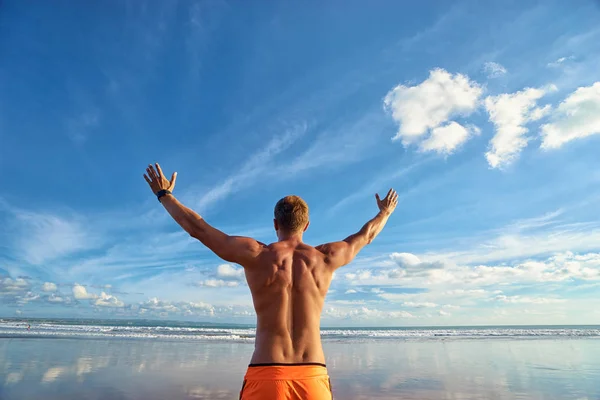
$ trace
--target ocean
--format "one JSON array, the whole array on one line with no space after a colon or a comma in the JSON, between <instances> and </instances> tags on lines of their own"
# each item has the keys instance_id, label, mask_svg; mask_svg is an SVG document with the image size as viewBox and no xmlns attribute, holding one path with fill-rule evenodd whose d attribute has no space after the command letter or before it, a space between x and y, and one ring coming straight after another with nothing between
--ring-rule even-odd
<instances>
[{"instance_id":1,"label":"ocean","mask_svg":"<svg viewBox=\"0 0 600 400\"><path fill-rule=\"evenodd\" d=\"M348 328L323 328L322 336L335 399L558 399L599 400L600 393L600 326L491 326L487 327ZM0 399L219 399L237 399L245 370L253 350L254 329L250 326L156 321L94 320L23 320L0 320Z\"/></svg>"}]
</instances>

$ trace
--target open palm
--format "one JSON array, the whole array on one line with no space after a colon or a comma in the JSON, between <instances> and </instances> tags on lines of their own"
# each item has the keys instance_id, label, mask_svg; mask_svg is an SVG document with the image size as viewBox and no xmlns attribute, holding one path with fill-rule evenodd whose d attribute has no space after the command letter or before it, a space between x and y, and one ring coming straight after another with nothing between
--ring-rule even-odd
<instances>
[{"instance_id":1,"label":"open palm","mask_svg":"<svg viewBox=\"0 0 600 400\"><path fill-rule=\"evenodd\" d=\"M170 180L166 179L159 164L156 162L156 171L154 167L151 163L146 170L146 174L144 174L144 178L149 185L154 194L156 194L162 190L167 190L172 192L175 186L177 176L177 172L174 172Z\"/></svg>"},{"instance_id":2,"label":"open palm","mask_svg":"<svg viewBox=\"0 0 600 400\"><path fill-rule=\"evenodd\" d=\"M396 191L392 189L390 189L386 196L382 201L377 193L375 194L378 206L380 211L389 213L391 214L395 209L397 205L398 201L398 195Z\"/></svg>"}]
</instances>

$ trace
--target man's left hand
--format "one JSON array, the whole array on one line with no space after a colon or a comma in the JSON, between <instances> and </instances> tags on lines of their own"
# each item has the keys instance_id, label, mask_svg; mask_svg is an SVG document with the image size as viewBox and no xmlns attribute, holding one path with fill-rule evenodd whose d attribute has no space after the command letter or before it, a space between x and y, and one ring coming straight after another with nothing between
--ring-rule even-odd
<instances>
[{"instance_id":1,"label":"man's left hand","mask_svg":"<svg viewBox=\"0 0 600 400\"><path fill-rule=\"evenodd\" d=\"M151 189L155 195L162 190L167 190L172 192L175 186L177 172L174 172L170 180L166 179L159 164L156 162L156 171L151 164L146 170L146 174L144 174L144 177Z\"/></svg>"}]
</instances>

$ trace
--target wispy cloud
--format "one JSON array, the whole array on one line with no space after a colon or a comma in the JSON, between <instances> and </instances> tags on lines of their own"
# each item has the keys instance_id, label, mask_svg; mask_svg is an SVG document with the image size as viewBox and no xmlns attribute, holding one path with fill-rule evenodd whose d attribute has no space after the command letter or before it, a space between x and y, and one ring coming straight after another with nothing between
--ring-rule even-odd
<instances>
[{"instance_id":1,"label":"wispy cloud","mask_svg":"<svg viewBox=\"0 0 600 400\"><path fill-rule=\"evenodd\" d=\"M496 301L504 303L517 304L550 304L563 303L567 301L565 299L555 298L533 297L516 296L512 296L498 295L495 299Z\"/></svg>"},{"instance_id":2,"label":"wispy cloud","mask_svg":"<svg viewBox=\"0 0 600 400\"><path fill-rule=\"evenodd\" d=\"M484 65L484 71L487 75L487 77L491 79L500 77L506 74L507 72L506 68L500 64L495 62L486 62Z\"/></svg>"},{"instance_id":3,"label":"wispy cloud","mask_svg":"<svg viewBox=\"0 0 600 400\"><path fill-rule=\"evenodd\" d=\"M99 127L100 123L100 110L93 108L67 120L67 130L71 139L76 143L81 144L86 141L86 140L91 133Z\"/></svg>"},{"instance_id":4,"label":"wispy cloud","mask_svg":"<svg viewBox=\"0 0 600 400\"><path fill-rule=\"evenodd\" d=\"M343 308L330 306L324 309L323 314L323 318L326 320L350 320L354 321L369 320L379 320L390 319L395 320L399 319L414 318L412 314L406 311L392 311L382 310L374 308L362 307Z\"/></svg>"},{"instance_id":5,"label":"wispy cloud","mask_svg":"<svg viewBox=\"0 0 600 400\"><path fill-rule=\"evenodd\" d=\"M239 286L240 283L237 281L232 281L220 279L209 279L201 281L195 283L194 285L196 286L203 287L218 288L223 287L235 287Z\"/></svg>"},{"instance_id":6,"label":"wispy cloud","mask_svg":"<svg viewBox=\"0 0 600 400\"><path fill-rule=\"evenodd\" d=\"M591 223L583 225L577 224L558 224L549 229L525 232L514 231L498 232L493 233L491 237L479 236L473 237L473 246L467 249L452 251L442 251L430 254L426 259L442 259L451 260L456 263L472 264L511 260L528 257L542 256L565 251L583 252L596 250L600 241L600 225Z\"/></svg>"},{"instance_id":7,"label":"wispy cloud","mask_svg":"<svg viewBox=\"0 0 600 400\"><path fill-rule=\"evenodd\" d=\"M373 198L376 192L393 184L393 181L417 171L419 167L426 163L430 159L423 159L401 169L385 175L380 174L368 180L368 183L344 198L330 208L328 213L332 214L347 206L348 205L361 199Z\"/></svg>"},{"instance_id":8,"label":"wispy cloud","mask_svg":"<svg viewBox=\"0 0 600 400\"><path fill-rule=\"evenodd\" d=\"M194 2L190 4L189 11L188 35L186 37L186 46L189 62L189 72L191 85L197 84L202 68L202 56L207 47L210 42L209 40L212 35L217 29L223 17L230 8L226 1L217 0L208 2Z\"/></svg>"},{"instance_id":9,"label":"wispy cloud","mask_svg":"<svg viewBox=\"0 0 600 400\"><path fill-rule=\"evenodd\" d=\"M306 124L291 128L282 134L278 136L273 137L269 143L265 147L249 157L239 170L228 177L221 183L206 192L194 205L200 212L204 212L215 203L244 188L250 187L264 173L273 167L272 163L275 157L287 149L302 136L305 134L308 128ZM191 196L188 193L184 198Z\"/></svg>"},{"instance_id":10,"label":"wispy cloud","mask_svg":"<svg viewBox=\"0 0 600 400\"><path fill-rule=\"evenodd\" d=\"M557 68L562 66L566 63L575 59L575 57L571 55L572 56L565 57L561 57L556 60L556 61L548 63L547 66L551 68Z\"/></svg>"},{"instance_id":11,"label":"wispy cloud","mask_svg":"<svg viewBox=\"0 0 600 400\"><path fill-rule=\"evenodd\" d=\"M15 250L20 259L31 264L36 265L70 255L99 245L99 238L91 234L85 227L85 223L81 218L74 216L69 218L53 214L27 211L12 208L12 214L14 218L15 233L13 239Z\"/></svg>"},{"instance_id":12,"label":"wispy cloud","mask_svg":"<svg viewBox=\"0 0 600 400\"><path fill-rule=\"evenodd\" d=\"M280 176L292 176L327 166L337 168L363 160L369 156L369 150L376 146L372 138L380 136L385 121L380 112L369 110L355 119L321 131L306 150L299 155L279 165L274 171Z\"/></svg>"}]
</instances>

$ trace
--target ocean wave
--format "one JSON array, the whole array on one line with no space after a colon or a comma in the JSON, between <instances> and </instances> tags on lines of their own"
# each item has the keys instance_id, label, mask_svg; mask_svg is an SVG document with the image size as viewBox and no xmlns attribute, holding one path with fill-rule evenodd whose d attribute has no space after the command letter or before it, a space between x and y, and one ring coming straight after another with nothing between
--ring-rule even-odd
<instances>
[{"instance_id":1,"label":"ocean wave","mask_svg":"<svg viewBox=\"0 0 600 400\"><path fill-rule=\"evenodd\" d=\"M154 326L93 325L85 324L66 324L44 323L33 324L29 330L24 322L0 322L0 337L94 338L153 339L213 341L236 342L252 342L255 337L255 328ZM374 328L322 329L321 334L324 341L350 341L389 340L427 340L517 338L523 339L532 338L600 338L600 327L529 327L525 328L513 327L483 327L479 328Z\"/></svg>"}]
</instances>

